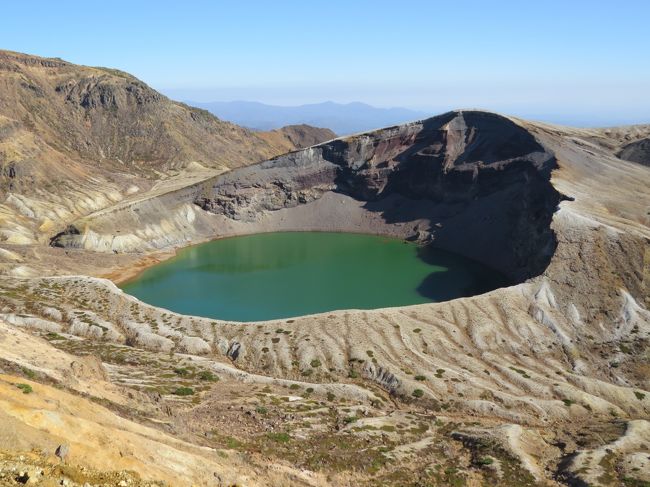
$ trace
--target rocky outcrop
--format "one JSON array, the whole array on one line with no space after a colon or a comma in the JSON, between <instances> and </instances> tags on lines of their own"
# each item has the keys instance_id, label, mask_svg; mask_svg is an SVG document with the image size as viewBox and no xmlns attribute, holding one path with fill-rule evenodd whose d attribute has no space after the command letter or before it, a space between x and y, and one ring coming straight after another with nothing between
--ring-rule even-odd
<instances>
[{"instance_id":1,"label":"rocky outcrop","mask_svg":"<svg viewBox=\"0 0 650 487\"><path fill-rule=\"evenodd\" d=\"M336 134L328 128L313 127L305 124L299 125L289 125L278 129L261 132L256 132L256 134L274 146L285 148L284 152L289 152L298 149L309 147L336 138Z\"/></svg>"},{"instance_id":2,"label":"rocky outcrop","mask_svg":"<svg viewBox=\"0 0 650 487\"><path fill-rule=\"evenodd\" d=\"M645 139L638 140L625 145L618 154L619 158L635 162L648 166L650 166L650 138L643 138Z\"/></svg>"}]
</instances>

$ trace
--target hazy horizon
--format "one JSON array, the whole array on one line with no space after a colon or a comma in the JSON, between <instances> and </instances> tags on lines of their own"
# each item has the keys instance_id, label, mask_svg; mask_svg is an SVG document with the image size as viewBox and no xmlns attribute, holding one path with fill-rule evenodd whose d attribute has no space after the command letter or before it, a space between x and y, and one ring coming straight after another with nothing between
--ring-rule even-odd
<instances>
[{"instance_id":1,"label":"hazy horizon","mask_svg":"<svg viewBox=\"0 0 650 487\"><path fill-rule=\"evenodd\" d=\"M304 103L290 104L268 103L260 100L240 99L219 99L196 97L192 99L183 96L172 91L163 90L162 92L167 96L178 101L201 107L207 103L259 103L270 106L284 108L297 108L307 105L317 105L327 103L333 103L341 105L346 105L356 103L362 103L374 108L387 109L406 109L432 116L455 110L486 110L535 121L585 128L627 125L640 125L650 124L650 116L641 115L637 117L631 116L618 116L614 114L609 117L600 113L575 115L538 112L532 112L524 110L515 110L509 111L499 110L478 106L441 106L437 108L422 108L407 106L388 105L384 106L372 104L357 100L347 101L324 100L308 101Z\"/></svg>"},{"instance_id":2,"label":"hazy horizon","mask_svg":"<svg viewBox=\"0 0 650 487\"><path fill-rule=\"evenodd\" d=\"M361 102L377 107L399 107L434 113L460 108L480 108L537 120L583 126L650 123L650 63L644 62L650 47L645 24L650 14L650 3L632 0L622 5L577 1L568 3L551 0L536 5L504 0L484 9L478 0L460 5L408 0L398 7L387 1L330 2L326 8L315 3L285 2L271 5L261 2L222 3L197 1L185 5L162 1L153 8L144 3L114 2L109 9L76 1L66 2L66 9L50 2L10 3L4 6L5 27L0 32L1 48L43 56L62 58L80 64L111 67L127 71L174 99L200 102L245 100L280 106L294 106L331 100L338 103ZM102 22L89 22L95 16Z\"/></svg>"}]
</instances>

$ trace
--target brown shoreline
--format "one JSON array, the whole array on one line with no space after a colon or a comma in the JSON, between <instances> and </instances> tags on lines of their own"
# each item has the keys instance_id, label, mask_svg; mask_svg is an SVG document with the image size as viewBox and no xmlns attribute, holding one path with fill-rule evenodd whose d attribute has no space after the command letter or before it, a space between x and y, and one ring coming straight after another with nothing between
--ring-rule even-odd
<instances>
[{"instance_id":1,"label":"brown shoreline","mask_svg":"<svg viewBox=\"0 0 650 487\"><path fill-rule=\"evenodd\" d=\"M148 268L166 260L173 258L182 247L181 247L168 251L158 251L147 255L128 265L128 267L124 266L117 266L110 271L99 275L98 277L111 280L116 285L124 284L135 279Z\"/></svg>"}]
</instances>

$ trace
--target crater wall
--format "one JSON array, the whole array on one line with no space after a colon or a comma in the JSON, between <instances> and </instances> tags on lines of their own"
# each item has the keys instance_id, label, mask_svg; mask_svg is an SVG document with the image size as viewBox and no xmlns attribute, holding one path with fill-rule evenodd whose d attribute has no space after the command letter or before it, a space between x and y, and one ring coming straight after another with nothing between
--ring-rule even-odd
<instances>
[{"instance_id":1,"label":"crater wall","mask_svg":"<svg viewBox=\"0 0 650 487\"><path fill-rule=\"evenodd\" d=\"M371 215L376 233L390 233L455 252L480 261L501 271L515 281L521 281L541 273L547 267L557 242L549 224L562 196L550 184L550 174L556 164L553 154L540 145L530 133L506 118L485 112L451 112L428 120L333 141L230 172L215 180L210 190L199 195L194 202L204 210L243 223L254 223L263 213L311 204L330 192L347 196L360 203L363 209ZM318 229L318 221L329 231L339 225L341 230L351 230L345 211L329 209L331 213L314 211L315 222L310 229ZM360 224L359 231L374 230Z\"/></svg>"}]
</instances>

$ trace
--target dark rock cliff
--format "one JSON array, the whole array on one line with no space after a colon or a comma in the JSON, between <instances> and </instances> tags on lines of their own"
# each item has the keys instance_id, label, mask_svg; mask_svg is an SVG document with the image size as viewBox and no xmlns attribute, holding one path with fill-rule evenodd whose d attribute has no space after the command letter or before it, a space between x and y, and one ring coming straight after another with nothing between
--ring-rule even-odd
<instances>
[{"instance_id":1,"label":"dark rock cliff","mask_svg":"<svg viewBox=\"0 0 650 487\"><path fill-rule=\"evenodd\" d=\"M648 166L650 166L650 138L645 138L640 140L632 142L624 146L618 154L621 159L632 161Z\"/></svg>"}]
</instances>

